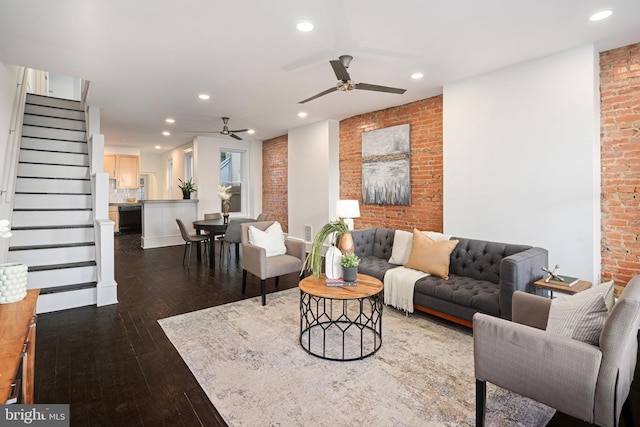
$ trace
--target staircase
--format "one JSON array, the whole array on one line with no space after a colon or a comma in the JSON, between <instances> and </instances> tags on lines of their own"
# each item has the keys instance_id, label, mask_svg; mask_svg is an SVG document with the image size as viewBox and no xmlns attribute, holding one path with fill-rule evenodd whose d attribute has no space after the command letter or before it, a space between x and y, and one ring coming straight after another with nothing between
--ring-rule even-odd
<instances>
[{"instance_id":1,"label":"staircase","mask_svg":"<svg viewBox=\"0 0 640 427\"><path fill-rule=\"evenodd\" d=\"M12 220L12 234L7 261L25 263L28 267L28 289L41 288L38 304L38 313L96 304L97 270L94 225L88 150L85 128L85 116L81 102L28 94L26 99Z\"/></svg>"}]
</instances>

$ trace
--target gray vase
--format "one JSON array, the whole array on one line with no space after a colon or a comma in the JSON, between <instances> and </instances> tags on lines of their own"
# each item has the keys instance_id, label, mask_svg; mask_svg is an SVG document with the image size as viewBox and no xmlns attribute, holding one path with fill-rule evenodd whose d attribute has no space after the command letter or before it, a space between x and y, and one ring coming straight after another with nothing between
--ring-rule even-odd
<instances>
[{"instance_id":1,"label":"gray vase","mask_svg":"<svg viewBox=\"0 0 640 427\"><path fill-rule=\"evenodd\" d=\"M343 275L343 280L349 282L354 282L356 281L358 268L356 267L347 268L343 267L342 269Z\"/></svg>"}]
</instances>

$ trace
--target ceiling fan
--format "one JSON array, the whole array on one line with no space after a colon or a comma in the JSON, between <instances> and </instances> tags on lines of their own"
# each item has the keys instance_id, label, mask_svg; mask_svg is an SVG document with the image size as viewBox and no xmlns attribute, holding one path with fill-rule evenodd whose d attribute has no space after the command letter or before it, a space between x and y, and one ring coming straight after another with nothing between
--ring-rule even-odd
<instances>
[{"instance_id":1,"label":"ceiling fan","mask_svg":"<svg viewBox=\"0 0 640 427\"><path fill-rule=\"evenodd\" d=\"M356 83L352 81L347 70L353 57L349 55L341 55L338 60L333 60L329 61L338 80L336 86L319 93L311 97L299 102L300 105L312 100L338 90L343 91L350 91L356 89L382 92L399 94L403 94L407 89L402 89L364 83Z\"/></svg>"},{"instance_id":2,"label":"ceiling fan","mask_svg":"<svg viewBox=\"0 0 640 427\"><path fill-rule=\"evenodd\" d=\"M188 131L191 133L220 133L218 134L229 136L238 140L244 140L239 136L235 133L246 132L250 129L229 130L228 125L229 117L222 117L223 124L223 129L220 131Z\"/></svg>"}]
</instances>

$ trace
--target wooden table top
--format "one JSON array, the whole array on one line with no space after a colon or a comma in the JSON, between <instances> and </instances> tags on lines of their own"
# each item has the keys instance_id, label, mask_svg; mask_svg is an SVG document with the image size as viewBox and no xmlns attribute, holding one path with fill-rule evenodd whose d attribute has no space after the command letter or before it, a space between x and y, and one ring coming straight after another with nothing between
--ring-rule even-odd
<instances>
[{"instance_id":1,"label":"wooden table top","mask_svg":"<svg viewBox=\"0 0 640 427\"><path fill-rule=\"evenodd\" d=\"M21 301L5 304L0 304L0 402L4 403L8 398L12 383L18 368L21 356L23 345L27 337L35 310L36 303L39 293L39 289L27 290L27 296Z\"/></svg>"},{"instance_id":2,"label":"wooden table top","mask_svg":"<svg viewBox=\"0 0 640 427\"><path fill-rule=\"evenodd\" d=\"M577 293L590 288L592 283L588 281L580 280L572 286L564 285L560 285L552 283L545 283L544 279L540 279L534 283L535 286L544 289L566 293L573 294Z\"/></svg>"},{"instance_id":3,"label":"wooden table top","mask_svg":"<svg viewBox=\"0 0 640 427\"><path fill-rule=\"evenodd\" d=\"M306 293L314 296L332 299L354 299L367 297L375 295L379 293L383 290L383 285L381 281L371 276L358 273L356 281L358 286L327 286L325 274L318 278L311 276L307 277L300 281L299 288Z\"/></svg>"}]
</instances>

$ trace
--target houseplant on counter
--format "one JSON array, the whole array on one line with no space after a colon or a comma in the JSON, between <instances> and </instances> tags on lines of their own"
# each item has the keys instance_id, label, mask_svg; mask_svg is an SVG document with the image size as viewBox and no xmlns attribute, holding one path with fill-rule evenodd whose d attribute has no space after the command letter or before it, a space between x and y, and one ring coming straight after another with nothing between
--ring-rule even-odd
<instances>
[{"instance_id":1,"label":"houseplant on counter","mask_svg":"<svg viewBox=\"0 0 640 427\"><path fill-rule=\"evenodd\" d=\"M316 235L312 243L308 254L301 268L301 272L308 270L312 272L313 276L320 277L322 273L322 254L324 242L331 237L330 244L335 246L337 237L342 235L341 246L343 241L350 241L351 252L353 252L353 240L351 236L350 231L346 223L340 219L335 221L331 221L323 226ZM343 253L349 252L349 250L341 247Z\"/></svg>"},{"instance_id":2,"label":"houseplant on counter","mask_svg":"<svg viewBox=\"0 0 640 427\"><path fill-rule=\"evenodd\" d=\"M353 253L347 253L342 256L340 264L342 268L342 277L345 282L355 282L357 277L357 273L358 267L360 260L358 256Z\"/></svg>"},{"instance_id":3,"label":"houseplant on counter","mask_svg":"<svg viewBox=\"0 0 640 427\"><path fill-rule=\"evenodd\" d=\"M193 179L189 179L186 183L180 179L177 179L180 181L180 185L178 186L181 190L183 194L183 199L190 199L190 195L192 192L196 192L195 185L192 180Z\"/></svg>"}]
</instances>

